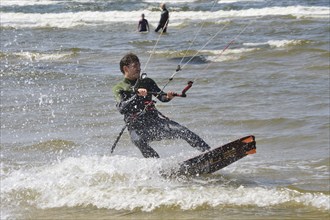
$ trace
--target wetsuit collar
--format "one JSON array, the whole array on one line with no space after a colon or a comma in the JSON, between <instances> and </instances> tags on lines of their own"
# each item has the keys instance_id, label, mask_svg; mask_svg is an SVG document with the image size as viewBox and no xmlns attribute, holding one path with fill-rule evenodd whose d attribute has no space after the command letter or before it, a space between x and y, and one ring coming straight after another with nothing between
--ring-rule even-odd
<instances>
[{"instance_id":1,"label":"wetsuit collar","mask_svg":"<svg viewBox=\"0 0 330 220\"><path fill-rule=\"evenodd\" d=\"M132 80L125 78L124 77L124 82L129 84L133 86L133 84L134 86L137 80Z\"/></svg>"}]
</instances>

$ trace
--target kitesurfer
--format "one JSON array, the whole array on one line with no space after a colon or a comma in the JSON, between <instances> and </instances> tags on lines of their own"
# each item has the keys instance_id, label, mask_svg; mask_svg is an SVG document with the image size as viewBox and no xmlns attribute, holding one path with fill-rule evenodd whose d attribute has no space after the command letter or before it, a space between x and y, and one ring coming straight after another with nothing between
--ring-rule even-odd
<instances>
[{"instance_id":1,"label":"kitesurfer","mask_svg":"<svg viewBox=\"0 0 330 220\"><path fill-rule=\"evenodd\" d=\"M160 20L158 25L156 29L155 28L155 32L158 32L161 28L163 33L165 33L167 30L167 28L169 20L169 13L166 7L165 3L161 3L160 5L161 11L162 9Z\"/></svg>"},{"instance_id":2,"label":"kitesurfer","mask_svg":"<svg viewBox=\"0 0 330 220\"><path fill-rule=\"evenodd\" d=\"M116 106L120 113L124 115L124 120L126 124L132 141L140 150L144 157L154 157L159 158L158 153L148 145L153 141L159 141L165 139L182 139L188 142L193 147L203 152L210 149L209 145L197 135L187 128L172 120L166 117L155 108L155 101L151 100L154 95L160 102L168 102L175 97L175 93L171 91L165 93L160 89L153 79L146 77L142 79L140 75L141 71L139 58L134 53L127 53L120 61L120 69L124 76L123 80L113 87L113 91L116 102Z\"/></svg>"}]
</instances>

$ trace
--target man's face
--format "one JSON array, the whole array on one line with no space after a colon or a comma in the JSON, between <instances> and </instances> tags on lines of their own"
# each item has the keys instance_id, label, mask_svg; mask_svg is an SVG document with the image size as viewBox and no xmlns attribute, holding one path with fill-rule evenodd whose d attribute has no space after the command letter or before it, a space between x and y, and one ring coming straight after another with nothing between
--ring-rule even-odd
<instances>
[{"instance_id":1,"label":"man's face","mask_svg":"<svg viewBox=\"0 0 330 220\"><path fill-rule=\"evenodd\" d=\"M124 66L125 76L125 78L127 78L131 80L134 80L139 78L140 76L141 69L140 67L140 63L138 62L134 62L136 63L133 63L127 66Z\"/></svg>"}]
</instances>

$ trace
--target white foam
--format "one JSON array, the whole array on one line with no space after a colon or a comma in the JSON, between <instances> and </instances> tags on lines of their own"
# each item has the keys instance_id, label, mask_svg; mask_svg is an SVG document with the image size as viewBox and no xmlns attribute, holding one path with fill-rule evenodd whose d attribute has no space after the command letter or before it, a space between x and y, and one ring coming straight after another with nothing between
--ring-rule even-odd
<instances>
[{"instance_id":1,"label":"white foam","mask_svg":"<svg viewBox=\"0 0 330 220\"><path fill-rule=\"evenodd\" d=\"M29 52L16 52L18 53L13 53L13 55L18 56L24 59L30 60L31 62L34 61L43 61L48 60L50 61L55 60L59 60L64 59L72 55L72 53L68 52L49 53Z\"/></svg>"},{"instance_id":2,"label":"white foam","mask_svg":"<svg viewBox=\"0 0 330 220\"><path fill-rule=\"evenodd\" d=\"M167 5L170 5L172 3L189 3L199 1L197 0L168 0L164 1L160 0L144 0L144 2L153 3L161 3L166 2Z\"/></svg>"},{"instance_id":3,"label":"white foam","mask_svg":"<svg viewBox=\"0 0 330 220\"><path fill-rule=\"evenodd\" d=\"M2 13L1 18L1 26L4 27L31 28L50 27L67 28L79 26L97 25L118 22L136 24L139 19L141 14L145 13L146 17L149 21L149 23L157 23L159 19L159 12L151 11L140 10L136 11L110 11L106 12L88 11L78 12L56 13L47 13L43 14L35 13ZM315 7L293 6L288 7L274 7L258 9L219 11L212 12L208 11L189 11L171 12L170 19L170 23L176 24L191 20L192 21L199 21L208 20L218 22L223 19L245 17L279 16L290 15L298 17L316 17L329 18L329 7Z\"/></svg>"},{"instance_id":4,"label":"white foam","mask_svg":"<svg viewBox=\"0 0 330 220\"><path fill-rule=\"evenodd\" d=\"M236 49L226 49L225 51L221 50L207 50L204 52L215 54L212 56L207 56L207 58L206 59L212 62L221 62L228 61L239 60L245 52L246 53L251 52L259 49L255 48L238 48Z\"/></svg>"},{"instance_id":5,"label":"white foam","mask_svg":"<svg viewBox=\"0 0 330 220\"><path fill-rule=\"evenodd\" d=\"M219 4L223 3L228 4L226 3L231 3L246 2L265 2L265 0L219 0L218 2Z\"/></svg>"},{"instance_id":6,"label":"white foam","mask_svg":"<svg viewBox=\"0 0 330 220\"><path fill-rule=\"evenodd\" d=\"M4 6L18 6L37 5L48 5L60 3L63 1L43 0L1 0L1 5ZM226 3L247 2L262 2L265 0L221 0L217 2L219 3L217 4ZM197 2L197 0L166 0L165 2L169 5L171 4L178 3L188 3ZM151 3L161 3L165 1L157 0L144 0L144 2ZM91 2L88 0L71 0L71 2L79 3L84 2ZM108 2L113 2L115 1L108 0Z\"/></svg>"},{"instance_id":7,"label":"white foam","mask_svg":"<svg viewBox=\"0 0 330 220\"><path fill-rule=\"evenodd\" d=\"M1 6L22 6L39 5L47 5L56 4L60 2L61 1L44 0L1 0Z\"/></svg>"},{"instance_id":8,"label":"white foam","mask_svg":"<svg viewBox=\"0 0 330 220\"><path fill-rule=\"evenodd\" d=\"M266 42L254 43L244 43L244 45L249 46L268 46L276 48L277 47L283 47L299 45L303 43L303 41L301 40L270 40Z\"/></svg>"},{"instance_id":9,"label":"white foam","mask_svg":"<svg viewBox=\"0 0 330 220\"><path fill-rule=\"evenodd\" d=\"M271 40L267 42L271 47L283 47L290 46L299 45L303 42L300 40Z\"/></svg>"},{"instance_id":10,"label":"white foam","mask_svg":"<svg viewBox=\"0 0 330 220\"><path fill-rule=\"evenodd\" d=\"M224 205L245 205L265 207L284 204L288 202L292 202L302 205L310 206L326 210L330 210L329 196L319 193L303 193L285 188L268 188L256 186L250 187L240 187L208 183L204 181L191 181L184 179L167 179L160 176L159 171L165 167L169 167L172 162L165 159L148 159L130 158L122 156L105 157L95 156L85 156L78 158L68 158L60 162L45 166L14 171L2 178L1 196L4 201L21 202L16 199L25 197L14 195L30 193L28 199L30 204L39 208L69 207L91 205L101 208L124 210L140 209L144 211L151 211L161 206L170 207L179 207L183 210L190 210L206 205L213 207Z\"/></svg>"}]
</instances>

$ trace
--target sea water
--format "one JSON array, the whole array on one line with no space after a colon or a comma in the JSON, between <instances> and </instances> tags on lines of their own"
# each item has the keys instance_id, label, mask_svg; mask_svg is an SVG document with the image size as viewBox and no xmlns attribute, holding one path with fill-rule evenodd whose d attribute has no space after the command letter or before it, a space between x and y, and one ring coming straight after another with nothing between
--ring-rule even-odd
<instances>
[{"instance_id":1,"label":"sea water","mask_svg":"<svg viewBox=\"0 0 330 220\"><path fill-rule=\"evenodd\" d=\"M315 1L306 0L292 1L254 0L195 1L175 0L167 1L170 18L167 34L154 33L160 17L159 1L40 0L1 0L1 53L1 219L329 219L330 202L329 145L329 65L330 52L329 2L325 0ZM165 178L161 173L176 167L177 163L200 153L181 140L170 140L152 143L152 147L160 154L161 159L145 159L133 144L125 130L112 155L111 148L124 124L122 115L117 111L111 89L123 76L119 69L119 61L126 52L134 52L140 57L142 69L166 91L181 92L189 80L195 82L185 98L176 98L168 103L157 103L157 107L163 114L196 132L213 148L247 135L256 135L257 153L246 157L219 171L209 175ZM137 33L137 24L143 12L150 25L150 33ZM183 68L176 72L178 64Z\"/></svg>"}]
</instances>

